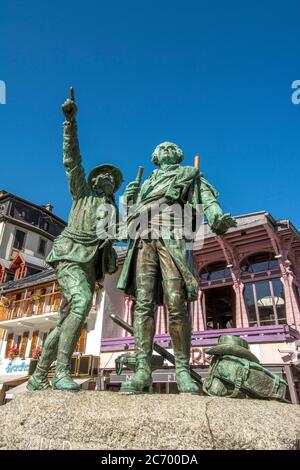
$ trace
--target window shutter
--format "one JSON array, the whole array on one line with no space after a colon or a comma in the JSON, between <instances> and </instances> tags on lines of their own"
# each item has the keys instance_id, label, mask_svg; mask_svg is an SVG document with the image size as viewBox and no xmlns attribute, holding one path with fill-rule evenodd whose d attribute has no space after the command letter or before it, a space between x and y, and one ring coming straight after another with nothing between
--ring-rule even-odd
<instances>
[{"instance_id":1,"label":"window shutter","mask_svg":"<svg viewBox=\"0 0 300 470\"><path fill-rule=\"evenodd\" d=\"M8 353L12 346L13 342L13 338L14 334L12 333L10 333L9 335L8 333L7 340L5 355L5 359L6 358L8 357Z\"/></svg>"},{"instance_id":2,"label":"window shutter","mask_svg":"<svg viewBox=\"0 0 300 470\"><path fill-rule=\"evenodd\" d=\"M81 334L81 335L77 344L76 348L76 352L79 352L83 354L85 353L86 346L87 330L87 326L86 323L83 327Z\"/></svg>"},{"instance_id":3,"label":"window shutter","mask_svg":"<svg viewBox=\"0 0 300 470\"><path fill-rule=\"evenodd\" d=\"M33 350L36 349L38 340L39 331L34 331L32 335L32 338L30 350L30 357L32 357Z\"/></svg>"},{"instance_id":4,"label":"window shutter","mask_svg":"<svg viewBox=\"0 0 300 470\"><path fill-rule=\"evenodd\" d=\"M22 337L20 349L20 356L23 360L25 358L27 345L28 342L29 332L24 332Z\"/></svg>"}]
</instances>

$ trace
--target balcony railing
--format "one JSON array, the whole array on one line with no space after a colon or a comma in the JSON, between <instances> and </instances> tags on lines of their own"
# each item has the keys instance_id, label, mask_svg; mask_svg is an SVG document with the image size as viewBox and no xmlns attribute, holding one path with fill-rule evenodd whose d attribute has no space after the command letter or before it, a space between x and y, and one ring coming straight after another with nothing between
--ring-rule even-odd
<instances>
[{"instance_id":1,"label":"balcony railing","mask_svg":"<svg viewBox=\"0 0 300 470\"><path fill-rule=\"evenodd\" d=\"M41 315L43 314L57 312L60 304L61 298L61 291L54 291L54 292L38 295L38 299L36 294L28 298L18 300L14 300L11 305L6 307L2 306L0 309L0 321L4 321L17 319L25 317L30 317L36 315Z\"/></svg>"},{"instance_id":2,"label":"balcony railing","mask_svg":"<svg viewBox=\"0 0 300 470\"><path fill-rule=\"evenodd\" d=\"M33 294L33 298L22 299L13 301L11 306L6 307L0 304L0 328L1 326L1 322L23 318L31 317L58 312L61 300L61 291L56 291L54 292L48 293L38 296L39 298L35 300ZM95 303L95 297L91 306L90 313L97 314L97 306Z\"/></svg>"},{"instance_id":3,"label":"balcony railing","mask_svg":"<svg viewBox=\"0 0 300 470\"><path fill-rule=\"evenodd\" d=\"M287 325L274 325L272 326L259 327L239 328L221 329L209 330L197 332L193 332L192 337L192 346L205 347L217 344L220 335L231 335L244 337L248 343L253 344L263 343L286 342L293 341L299 339L300 335L298 331ZM123 351L129 349L134 349L134 337L130 336L125 337L118 337L102 339L101 344L101 352ZM159 345L165 348L172 348L170 334L164 334L162 335L156 335L155 340Z\"/></svg>"}]
</instances>

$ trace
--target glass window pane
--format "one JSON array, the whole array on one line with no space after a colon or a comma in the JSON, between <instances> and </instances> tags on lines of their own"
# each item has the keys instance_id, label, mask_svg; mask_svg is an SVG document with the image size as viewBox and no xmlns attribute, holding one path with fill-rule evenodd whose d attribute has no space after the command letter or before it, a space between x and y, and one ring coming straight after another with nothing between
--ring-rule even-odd
<instances>
[{"instance_id":1,"label":"glass window pane","mask_svg":"<svg viewBox=\"0 0 300 470\"><path fill-rule=\"evenodd\" d=\"M24 243L25 236L25 232L22 231L17 229L15 235L15 237L13 247L14 248L18 250L22 250Z\"/></svg>"},{"instance_id":2,"label":"glass window pane","mask_svg":"<svg viewBox=\"0 0 300 470\"><path fill-rule=\"evenodd\" d=\"M40 238L39 246L38 249L38 253L42 255L45 255L46 249L46 241L44 239Z\"/></svg>"},{"instance_id":3,"label":"glass window pane","mask_svg":"<svg viewBox=\"0 0 300 470\"><path fill-rule=\"evenodd\" d=\"M266 271L278 267L278 260L274 258L274 253L258 253L251 256L243 262L241 268L242 272L248 272L257 273Z\"/></svg>"},{"instance_id":4,"label":"glass window pane","mask_svg":"<svg viewBox=\"0 0 300 470\"><path fill-rule=\"evenodd\" d=\"M226 278L231 277L231 273L230 269L225 266L227 265L222 262L218 263L213 263L209 265L204 269L200 275L201 279L206 280L218 280Z\"/></svg>"},{"instance_id":5,"label":"glass window pane","mask_svg":"<svg viewBox=\"0 0 300 470\"><path fill-rule=\"evenodd\" d=\"M276 323L276 321L273 306L273 300L271 294L270 286L269 284L269 280L265 280L263 281L259 281L255 282L255 286L257 299L257 303L259 311L260 325L271 325Z\"/></svg>"},{"instance_id":6,"label":"glass window pane","mask_svg":"<svg viewBox=\"0 0 300 470\"><path fill-rule=\"evenodd\" d=\"M269 268L270 270L275 268L279 267L278 262L278 260L276 259L271 259L269 262L268 270Z\"/></svg>"},{"instance_id":7,"label":"glass window pane","mask_svg":"<svg viewBox=\"0 0 300 470\"><path fill-rule=\"evenodd\" d=\"M210 276L210 280L212 280L223 279L224 277L224 269L220 270L219 270L211 272Z\"/></svg>"},{"instance_id":8,"label":"glass window pane","mask_svg":"<svg viewBox=\"0 0 300 470\"><path fill-rule=\"evenodd\" d=\"M248 318L250 327L251 326L258 326L256 315L255 306L255 301L254 299L252 283L248 283L246 284L245 285L244 296L248 312Z\"/></svg>"},{"instance_id":9,"label":"glass window pane","mask_svg":"<svg viewBox=\"0 0 300 470\"><path fill-rule=\"evenodd\" d=\"M207 272L202 272L200 276L202 280L208 280L209 278L209 273Z\"/></svg>"},{"instance_id":10,"label":"glass window pane","mask_svg":"<svg viewBox=\"0 0 300 470\"><path fill-rule=\"evenodd\" d=\"M259 307L259 309L260 325L262 326L266 325L264 326L272 325L276 324L276 321L274 313L273 306L269 306L267 307Z\"/></svg>"},{"instance_id":11,"label":"glass window pane","mask_svg":"<svg viewBox=\"0 0 300 470\"><path fill-rule=\"evenodd\" d=\"M252 272L255 273L256 273L268 270L268 261L264 261L262 262L252 263Z\"/></svg>"},{"instance_id":12,"label":"glass window pane","mask_svg":"<svg viewBox=\"0 0 300 470\"><path fill-rule=\"evenodd\" d=\"M276 308L278 320L279 323L286 323L286 314L285 301L284 288L283 284L280 279L272 279L272 283L274 294L274 301Z\"/></svg>"}]
</instances>

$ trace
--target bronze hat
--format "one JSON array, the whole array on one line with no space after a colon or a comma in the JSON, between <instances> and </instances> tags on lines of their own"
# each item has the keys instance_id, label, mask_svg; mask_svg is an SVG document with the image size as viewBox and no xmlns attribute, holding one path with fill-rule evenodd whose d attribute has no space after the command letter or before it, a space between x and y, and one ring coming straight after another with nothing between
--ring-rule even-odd
<instances>
[{"instance_id":1,"label":"bronze hat","mask_svg":"<svg viewBox=\"0 0 300 470\"><path fill-rule=\"evenodd\" d=\"M258 363L260 362L256 356L250 351L247 341L242 338L238 336L226 335L220 335L217 345L212 347L205 351L206 354L219 356L226 355L234 355L243 358L247 359L250 361Z\"/></svg>"},{"instance_id":2,"label":"bronze hat","mask_svg":"<svg viewBox=\"0 0 300 470\"><path fill-rule=\"evenodd\" d=\"M108 172L109 173L114 177L115 183L115 187L114 192L116 192L120 187L123 181L123 176L121 171L115 166L111 164L103 164L94 168L90 173L88 177L88 184L91 185L92 183L92 179L97 175L100 173Z\"/></svg>"}]
</instances>

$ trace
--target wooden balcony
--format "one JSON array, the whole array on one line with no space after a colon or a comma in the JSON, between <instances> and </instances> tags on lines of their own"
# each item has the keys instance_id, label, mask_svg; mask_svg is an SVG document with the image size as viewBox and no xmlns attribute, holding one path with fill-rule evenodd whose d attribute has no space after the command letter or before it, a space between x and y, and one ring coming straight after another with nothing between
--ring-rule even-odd
<instances>
[{"instance_id":1,"label":"wooden balcony","mask_svg":"<svg viewBox=\"0 0 300 470\"><path fill-rule=\"evenodd\" d=\"M61 299L61 291L56 291L40 295L35 294L31 297L12 301L12 304L7 306L2 305L0 308L0 326L3 321L13 320L51 313L54 313L58 311Z\"/></svg>"}]
</instances>

